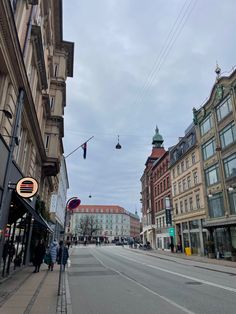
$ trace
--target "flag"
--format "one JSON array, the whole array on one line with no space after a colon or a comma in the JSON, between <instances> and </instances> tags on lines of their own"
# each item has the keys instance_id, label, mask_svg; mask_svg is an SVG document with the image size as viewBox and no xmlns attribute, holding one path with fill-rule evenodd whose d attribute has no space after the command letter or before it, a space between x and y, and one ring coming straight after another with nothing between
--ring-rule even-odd
<instances>
[{"instance_id":1,"label":"flag","mask_svg":"<svg viewBox=\"0 0 236 314\"><path fill-rule=\"evenodd\" d=\"M87 147L87 143L86 142L82 145L83 153L83 158L86 159Z\"/></svg>"}]
</instances>

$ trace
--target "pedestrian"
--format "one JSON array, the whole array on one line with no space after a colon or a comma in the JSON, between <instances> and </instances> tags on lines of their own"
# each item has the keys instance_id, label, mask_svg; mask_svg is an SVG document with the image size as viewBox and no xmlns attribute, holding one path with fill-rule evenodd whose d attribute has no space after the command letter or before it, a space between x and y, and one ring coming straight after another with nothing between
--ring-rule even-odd
<instances>
[{"instance_id":1,"label":"pedestrian","mask_svg":"<svg viewBox=\"0 0 236 314\"><path fill-rule=\"evenodd\" d=\"M69 255L68 249L64 244L63 246L63 241L60 241L59 244L59 248L57 258L58 264L61 265L62 263L62 269L65 270L65 266L67 263L67 259L68 261Z\"/></svg>"},{"instance_id":2,"label":"pedestrian","mask_svg":"<svg viewBox=\"0 0 236 314\"><path fill-rule=\"evenodd\" d=\"M46 250L45 245L43 240L40 240L34 250L34 254L33 263L35 267L34 273L39 272L41 264L42 264L45 254Z\"/></svg>"},{"instance_id":3,"label":"pedestrian","mask_svg":"<svg viewBox=\"0 0 236 314\"><path fill-rule=\"evenodd\" d=\"M48 268L49 270L53 271L54 267L55 262L56 263L58 251L58 244L56 240L54 238L54 240L51 244L49 250L50 258L50 262Z\"/></svg>"}]
</instances>

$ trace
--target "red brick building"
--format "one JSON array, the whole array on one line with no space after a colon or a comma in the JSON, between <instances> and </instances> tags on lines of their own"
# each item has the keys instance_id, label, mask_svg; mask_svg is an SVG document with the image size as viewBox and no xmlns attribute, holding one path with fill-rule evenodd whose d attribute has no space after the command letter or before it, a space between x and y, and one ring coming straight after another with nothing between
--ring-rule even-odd
<instances>
[{"instance_id":1,"label":"red brick building","mask_svg":"<svg viewBox=\"0 0 236 314\"><path fill-rule=\"evenodd\" d=\"M142 212L142 218L143 230L141 233L144 242L149 241L152 247L155 247L156 240L155 237L155 212L153 184L153 175L152 177L153 172L152 168L154 163L162 157L166 152L162 145L163 139L159 132L158 128L156 126L155 134L153 138L152 144L153 146L151 155L146 160L144 172L140 180L141 180L142 190L141 194Z\"/></svg>"},{"instance_id":2,"label":"red brick building","mask_svg":"<svg viewBox=\"0 0 236 314\"><path fill-rule=\"evenodd\" d=\"M154 202L155 224L156 248L160 249L169 250L169 246L172 240L168 231L170 224L167 225L165 206L167 196L171 200L171 187L169 165L169 152L165 150L165 152L159 159L155 161L152 167L153 188L154 196Z\"/></svg>"}]
</instances>

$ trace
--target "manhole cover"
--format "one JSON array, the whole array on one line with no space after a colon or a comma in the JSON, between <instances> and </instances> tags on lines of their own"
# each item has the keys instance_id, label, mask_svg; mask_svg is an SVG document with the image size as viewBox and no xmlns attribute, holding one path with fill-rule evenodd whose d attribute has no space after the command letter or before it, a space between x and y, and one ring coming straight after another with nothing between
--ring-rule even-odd
<instances>
[{"instance_id":1,"label":"manhole cover","mask_svg":"<svg viewBox=\"0 0 236 314\"><path fill-rule=\"evenodd\" d=\"M191 282L186 282L187 285L202 285L202 283L201 282L193 281Z\"/></svg>"}]
</instances>

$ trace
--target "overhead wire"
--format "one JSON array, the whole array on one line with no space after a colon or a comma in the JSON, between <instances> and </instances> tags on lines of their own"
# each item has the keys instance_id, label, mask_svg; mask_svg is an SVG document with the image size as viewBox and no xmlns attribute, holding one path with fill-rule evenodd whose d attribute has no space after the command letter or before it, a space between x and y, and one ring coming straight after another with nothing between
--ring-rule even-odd
<instances>
[{"instance_id":1,"label":"overhead wire","mask_svg":"<svg viewBox=\"0 0 236 314\"><path fill-rule=\"evenodd\" d=\"M139 97L137 98L135 103L136 105L141 104L144 98L146 93L150 87L156 77L157 73L160 71L161 67L166 59L172 48L182 31L191 13L192 12L197 0L190 0L190 1L186 7L187 0L186 0L179 13L167 37L159 55L158 56L152 68L152 69L149 73L147 78L142 88L141 93L139 93Z\"/></svg>"}]
</instances>

